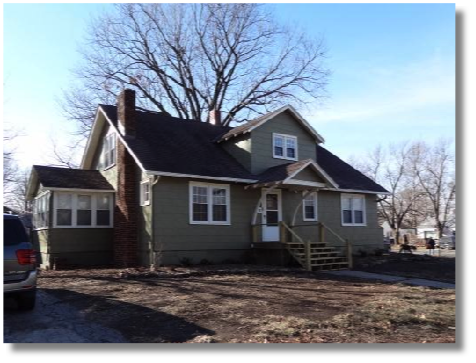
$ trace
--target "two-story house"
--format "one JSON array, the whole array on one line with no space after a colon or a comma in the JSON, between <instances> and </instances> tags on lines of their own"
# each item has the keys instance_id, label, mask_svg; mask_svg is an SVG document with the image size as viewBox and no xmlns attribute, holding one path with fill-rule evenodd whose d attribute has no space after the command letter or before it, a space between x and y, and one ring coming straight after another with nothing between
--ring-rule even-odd
<instances>
[{"instance_id":1,"label":"two-story house","mask_svg":"<svg viewBox=\"0 0 476 363\"><path fill-rule=\"evenodd\" d=\"M329 263L341 261L336 259L350 245L353 251L382 248L382 230L377 221L376 197L388 192L321 146L325 139L292 107L287 106L236 127L221 126L218 112L212 112L209 122L179 119L163 113L136 111L134 90L125 90L119 95L117 105L99 105L79 170L34 165L32 170L26 198L34 201L34 222L43 266L50 267L55 264L83 265L114 264L122 266L176 264L182 261L219 263L228 260L242 261L245 256L268 262L283 262L283 254L289 253L297 259L312 252L315 262ZM319 244L305 246L306 240Z\"/></svg>"}]
</instances>

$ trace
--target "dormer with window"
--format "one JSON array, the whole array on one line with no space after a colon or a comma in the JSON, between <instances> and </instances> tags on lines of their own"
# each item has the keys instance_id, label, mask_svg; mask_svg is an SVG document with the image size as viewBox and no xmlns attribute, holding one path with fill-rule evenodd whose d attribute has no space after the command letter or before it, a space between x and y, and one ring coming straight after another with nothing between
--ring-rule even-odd
<instances>
[{"instance_id":1,"label":"dormer with window","mask_svg":"<svg viewBox=\"0 0 476 363\"><path fill-rule=\"evenodd\" d=\"M216 142L222 144L224 149L228 152L248 170L253 174L258 175L268 169L276 166L310 159L316 162L316 146L325 141L310 124L291 106L286 106L236 127L223 134Z\"/></svg>"}]
</instances>

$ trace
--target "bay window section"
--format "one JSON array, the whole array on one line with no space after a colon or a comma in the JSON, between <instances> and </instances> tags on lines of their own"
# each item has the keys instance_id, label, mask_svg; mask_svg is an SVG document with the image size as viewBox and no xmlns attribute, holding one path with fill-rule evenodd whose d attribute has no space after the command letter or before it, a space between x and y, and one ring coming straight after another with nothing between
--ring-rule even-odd
<instances>
[{"instance_id":1,"label":"bay window section","mask_svg":"<svg viewBox=\"0 0 476 363\"><path fill-rule=\"evenodd\" d=\"M89 228L112 227L112 211L113 205L112 201L113 195L110 193L73 193L55 192L54 197L54 227L59 228Z\"/></svg>"},{"instance_id":2,"label":"bay window section","mask_svg":"<svg viewBox=\"0 0 476 363\"><path fill-rule=\"evenodd\" d=\"M77 206L77 225L80 226L91 226L92 222L91 205L91 196L89 195L78 195Z\"/></svg>"},{"instance_id":3,"label":"bay window section","mask_svg":"<svg viewBox=\"0 0 476 363\"><path fill-rule=\"evenodd\" d=\"M190 183L190 224L230 224L230 211L229 213L230 203L229 186L224 186L212 184L198 183Z\"/></svg>"},{"instance_id":4,"label":"bay window section","mask_svg":"<svg viewBox=\"0 0 476 363\"><path fill-rule=\"evenodd\" d=\"M72 226L72 200L73 194L59 193L56 197L56 201L57 201L55 210L56 216L56 226Z\"/></svg>"},{"instance_id":5,"label":"bay window section","mask_svg":"<svg viewBox=\"0 0 476 363\"><path fill-rule=\"evenodd\" d=\"M102 194L97 196L96 213L96 224L99 226L108 226L112 225L111 221L112 211L112 195L108 194Z\"/></svg>"}]
</instances>

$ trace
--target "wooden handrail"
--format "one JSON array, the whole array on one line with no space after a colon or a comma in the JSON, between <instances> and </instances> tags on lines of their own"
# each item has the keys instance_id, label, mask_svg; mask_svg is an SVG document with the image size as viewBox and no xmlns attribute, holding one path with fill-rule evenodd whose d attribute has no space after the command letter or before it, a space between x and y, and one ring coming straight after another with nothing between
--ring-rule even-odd
<instances>
[{"instance_id":1,"label":"wooden handrail","mask_svg":"<svg viewBox=\"0 0 476 363\"><path fill-rule=\"evenodd\" d=\"M346 239L343 238L334 231L329 227L322 222L318 222L318 226L319 225L326 229L330 232L336 237L343 242L346 243Z\"/></svg>"},{"instance_id":2,"label":"wooden handrail","mask_svg":"<svg viewBox=\"0 0 476 363\"><path fill-rule=\"evenodd\" d=\"M288 231L300 242L304 244L304 242L301 237L294 232L285 222L281 221L280 224L280 225L284 227L284 229Z\"/></svg>"}]
</instances>

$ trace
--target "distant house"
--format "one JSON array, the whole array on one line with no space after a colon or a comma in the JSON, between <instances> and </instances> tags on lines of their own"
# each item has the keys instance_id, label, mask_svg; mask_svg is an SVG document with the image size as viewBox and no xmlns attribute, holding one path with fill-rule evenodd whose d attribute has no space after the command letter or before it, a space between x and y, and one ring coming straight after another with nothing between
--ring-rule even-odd
<instances>
[{"instance_id":1,"label":"distant house","mask_svg":"<svg viewBox=\"0 0 476 363\"><path fill-rule=\"evenodd\" d=\"M30 176L27 198L34 201L34 222L44 267L50 267L56 263L79 265L113 264L123 266L166 264L235 261L246 259L277 263L294 259L308 267L330 268L345 267L344 242L351 243L353 251L382 248L382 229L377 222L376 195L388 192L323 147L324 138L292 107L286 106L236 127L226 127L219 124L219 112L213 112L210 122L178 119L164 113L136 111L134 91L126 90L120 94L117 105L99 105L82 161L80 170L34 165ZM312 254L305 254L306 241L314 242Z\"/></svg>"}]
</instances>

